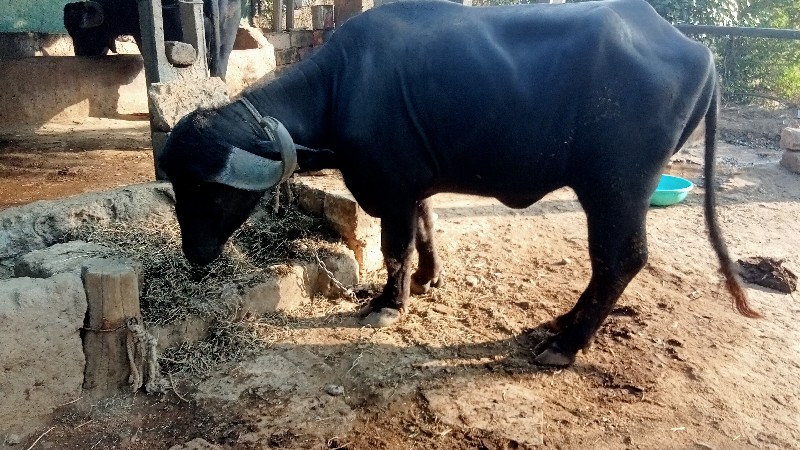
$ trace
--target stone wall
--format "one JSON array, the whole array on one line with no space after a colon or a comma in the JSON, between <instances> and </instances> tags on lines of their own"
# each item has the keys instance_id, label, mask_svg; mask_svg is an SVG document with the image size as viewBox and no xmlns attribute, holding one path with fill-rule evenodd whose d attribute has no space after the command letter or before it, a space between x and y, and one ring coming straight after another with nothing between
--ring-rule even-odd
<instances>
[{"instance_id":1,"label":"stone wall","mask_svg":"<svg viewBox=\"0 0 800 450\"><path fill-rule=\"evenodd\" d=\"M275 50L276 75L293 64L309 56L328 39L334 30L296 30L287 32L267 33L266 38L271 43Z\"/></svg>"}]
</instances>

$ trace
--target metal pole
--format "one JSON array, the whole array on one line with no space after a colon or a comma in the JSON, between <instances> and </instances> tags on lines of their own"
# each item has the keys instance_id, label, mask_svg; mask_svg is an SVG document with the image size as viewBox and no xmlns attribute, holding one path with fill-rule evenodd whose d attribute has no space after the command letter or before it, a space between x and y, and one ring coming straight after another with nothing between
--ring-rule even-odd
<instances>
[{"instance_id":1,"label":"metal pole","mask_svg":"<svg viewBox=\"0 0 800 450\"><path fill-rule=\"evenodd\" d=\"M766 38L800 40L800 30L768 28L738 27L727 27L704 25L676 24L674 26L684 33L689 34L723 35Z\"/></svg>"},{"instance_id":2,"label":"metal pole","mask_svg":"<svg viewBox=\"0 0 800 450\"><path fill-rule=\"evenodd\" d=\"M273 0L273 11L272 24L273 32L279 32L283 31L282 24L283 23L282 16L282 0Z\"/></svg>"},{"instance_id":3,"label":"metal pole","mask_svg":"<svg viewBox=\"0 0 800 450\"><path fill-rule=\"evenodd\" d=\"M286 0L286 29L289 31L295 28L294 5L294 0Z\"/></svg>"}]
</instances>

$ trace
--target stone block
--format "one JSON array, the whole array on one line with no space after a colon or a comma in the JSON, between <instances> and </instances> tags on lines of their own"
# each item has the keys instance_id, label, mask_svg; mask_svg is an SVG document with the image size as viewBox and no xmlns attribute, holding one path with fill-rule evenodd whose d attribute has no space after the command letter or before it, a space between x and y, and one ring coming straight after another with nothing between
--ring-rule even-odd
<instances>
[{"instance_id":1,"label":"stone block","mask_svg":"<svg viewBox=\"0 0 800 450\"><path fill-rule=\"evenodd\" d=\"M782 166L794 173L800 174L800 152L785 150L780 163Z\"/></svg>"},{"instance_id":2,"label":"stone block","mask_svg":"<svg viewBox=\"0 0 800 450\"><path fill-rule=\"evenodd\" d=\"M208 334L213 319L208 317L190 316L185 319L160 326L153 327L148 331L157 338L158 347L159 351L186 343L190 343L203 340Z\"/></svg>"},{"instance_id":3,"label":"stone block","mask_svg":"<svg viewBox=\"0 0 800 450\"><path fill-rule=\"evenodd\" d=\"M313 45L313 35L312 31L306 30L299 30L295 31L292 31L289 33L290 37L291 46L297 48L305 47L309 47Z\"/></svg>"},{"instance_id":4,"label":"stone block","mask_svg":"<svg viewBox=\"0 0 800 450\"><path fill-rule=\"evenodd\" d=\"M138 55L115 55L103 57L34 57L2 62L0 66L0 84L5 87L0 92L0 125L38 124L53 122L71 122L75 119L91 116L98 117L115 117L120 114L147 113L147 98L143 93L145 88L142 58Z\"/></svg>"},{"instance_id":5,"label":"stone block","mask_svg":"<svg viewBox=\"0 0 800 450\"><path fill-rule=\"evenodd\" d=\"M795 128L787 127L782 130L780 142L780 147L783 149L793 151L800 151L800 128Z\"/></svg>"},{"instance_id":6,"label":"stone block","mask_svg":"<svg viewBox=\"0 0 800 450\"><path fill-rule=\"evenodd\" d=\"M312 33L312 45L315 46L319 46L323 44L325 42L324 37L324 30L314 30Z\"/></svg>"},{"instance_id":7,"label":"stone block","mask_svg":"<svg viewBox=\"0 0 800 450\"><path fill-rule=\"evenodd\" d=\"M166 83L153 83L148 90L148 96L151 107L153 127L161 131L170 131L183 116L199 108L215 108L227 104L230 100L225 82L215 76L210 78L193 80L186 82L177 81Z\"/></svg>"},{"instance_id":8,"label":"stone block","mask_svg":"<svg viewBox=\"0 0 800 450\"><path fill-rule=\"evenodd\" d=\"M0 378L0 436L11 428L22 426L35 419L49 414L59 406L80 397L84 374L85 362L80 333L87 309L87 302L80 276L73 274L63 273L47 279L15 278L0 281Z\"/></svg>"},{"instance_id":9,"label":"stone block","mask_svg":"<svg viewBox=\"0 0 800 450\"><path fill-rule=\"evenodd\" d=\"M286 32L273 32L266 34L266 38L269 42L273 46L275 50L284 50L290 48L291 44L290 33Z\"/></svg>"},{"instance_id":10,"label":"stone block","mask_svg":"<svg viewBox=\"0 0 800 450\"><path fill-rule=\"evenodd\" d=\"M291 48L276 50L275 53L276 62L277 66L287 65L295 63L299 61L298 53L296 48L290 47Z\"/></svg>"},{"instance_id":11,"label":"stone block","mask_svg":"<svg viewBox=\"0 0 800 450\"><path fill-rule=\"evenodd\" d=\"M165 55L170 64L179 67L187 67L193 65L197 58L197 50L190 44L178 41L165 41Z\"/></svg>"},{"instance_id":12,"label":"stone block","mask_svg":"<svg viewBox=\"0 0 800 450\"><path fill-rule=\"evenodd\" d=\"M319 189L316 189L302 182L297 182L293 184L294 190L294 194L300 207L312 214L318 216L322 216L324 212L324 208L325 192Z\"/></svg>"},{"instance_id":13,"label":"stone block","mask_svg":"<svg viewBox=\"0 0 800 450\"><path fill-rule=\"evenodd\" d=\"M347 248L347 252L326 255L320 258L325 269L317 265L312 269L307 270L310 275L315 269L317 274L312 291L321 295L334 298L343 295L342 287L350 287L356 285L359 280L359 266L352 251Z\"/></svg>"},{"instance_id":14,"label":"stone block","mask_svg":"<svg viewBox=\"0 0 800 450\"><path fill-rule=\"evenodd\" d=\"M346 239L356 238L369 233L374 224L374 219L365 214L355 200L350 194L336 193L329 192L325 197L324 202L324 213L325 217L339 235Z\"/></svg>"},{"instance_id":15,"label":"stone block","mask_svg":"<svg viewBox=\"0 0 800 450\"><path fill-rule=\"evenodd\" d=\"M350 18L362 12L372 8L374 4L374 0L334 0L334 22L336 27L340 27Z\"/></svg>"},{"instance_id":16,"label":"stone block","mask_svg":"<svg viewBox=\"0 0 800 450\"><path fill-rule=\"evenodd\" d=\"M286 272L270 277L264 281L251 287L244 288L243 292L240 294L241 300L239 311L243 314L250 313L257 315L278 311L284 311L293 309L298 306L302 301L311 298L307 284L307 277L305 268L301 266L290 266Z\"/></svg>"},{"instance_id":17,"label":"stone block","mask_svg":"<svg viewBox=\"0 0 800 450\"><path fill-rule=\"evenodd\" d=\"M308 57L316 51L316 48L312 47L305 47L297 49L298 55L298 60L302 60Z\"/></svg>"}]
</instances>

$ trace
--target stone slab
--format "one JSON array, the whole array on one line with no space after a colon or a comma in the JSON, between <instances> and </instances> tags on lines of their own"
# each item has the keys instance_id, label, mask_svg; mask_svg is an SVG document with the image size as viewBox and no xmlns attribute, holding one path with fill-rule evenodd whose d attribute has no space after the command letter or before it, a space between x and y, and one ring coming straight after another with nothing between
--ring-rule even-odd
<instances>
[{"instance_id":1,"label":"stone slab","mask_svg":"<svg viewBox=\"0 0 800 450\"><path fill-rule=\"evenodd\" d=\"M289 32L291 45L293 47L301 48L302 47L309 47L313 45L313 35L312 31L308 30L298 30Z\"/></svg>"},{"instance_id":2,"label":"stone slab","mask_svg":"<svg viewBox=\"0 0 800 450\"><path fill-rule=\"evenodd\" d=\"M291 40L289 32L274 32L266 34L265 36L269 43L273 46L275 50L283 50L287 49L291 47Z\"/></svg>"},{"instance_id":3,"label":"stone slab","mask_svg":"<svg viewBox=\"0 0 800 450\"><path fill-rule=\"evenodd\" d=\"M68 123L88 117L114 118L148 114L148 97L143 62L140 54L124 54L99 57L33 57L4 61L0 66L0 83L5 88L0 91L0 126L38 125L46 123ZM236 95L246 88L273 79L276 66L274 50L268 41L259 48L233 51L230 56L228 70L225 83L231 95ZM47 74L37 77L35 83L31 83L31 74Z\"/></svg>"}]
</instances>

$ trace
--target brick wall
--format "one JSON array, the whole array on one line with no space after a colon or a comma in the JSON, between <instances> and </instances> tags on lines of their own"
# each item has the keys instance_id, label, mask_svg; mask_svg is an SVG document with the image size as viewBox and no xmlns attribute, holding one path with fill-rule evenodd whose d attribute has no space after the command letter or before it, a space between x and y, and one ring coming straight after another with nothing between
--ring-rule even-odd
<instances>
[{"instance_id":1,"label":"brick wall","mask_svg":"<svg viewBox=\"0 0 800 450\"><path fill-rule=\"evenodd\" d=\"M274 47L276 63L276 73L307 57L327 40L333 31L334 30L297 30L285 32L269 32L265 33L266 38Z\"/></svg>"}]
</instances>

